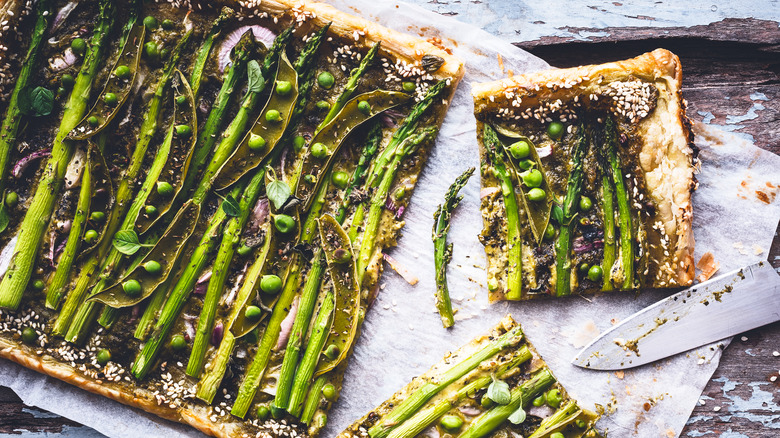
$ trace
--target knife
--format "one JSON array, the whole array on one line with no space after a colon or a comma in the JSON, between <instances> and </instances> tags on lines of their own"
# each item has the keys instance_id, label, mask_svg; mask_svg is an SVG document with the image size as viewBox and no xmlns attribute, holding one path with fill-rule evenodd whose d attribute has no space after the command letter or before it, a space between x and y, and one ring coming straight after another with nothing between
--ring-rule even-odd
<instances>
[{"instance_id":1,"label":"knife","mask_svg":"<svg viewBox=\"0 0 780 438\"><path fill-rule=\"evenodd\" d=\"M666 298L632 315L598 337L578 353L571 363L581 367L599 370L616 370L636 367L780 320L780 276L767 261L761 261L696 285Z\"/></svg>"}]
</instances>

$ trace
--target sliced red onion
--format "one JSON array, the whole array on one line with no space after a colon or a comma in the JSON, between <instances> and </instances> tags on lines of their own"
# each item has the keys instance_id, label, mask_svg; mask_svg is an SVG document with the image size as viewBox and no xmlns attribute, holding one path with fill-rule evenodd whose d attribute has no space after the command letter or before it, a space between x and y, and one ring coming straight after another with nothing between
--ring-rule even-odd
<instances>
[{"instance_id":1,"label":"sliced red onion","mask_svg":"<svg viewBox=\"0 0 780 438\"><path fill-rule=\"evenodd\" d=\"M246 262L241 270L241 273L237 276L235 280L234 285L225 297L225 305L228 307L232 307L234 301L237 296L238 291L242 283L243 277L246 270L248 266L249 262Z\"/></svg>"},{"instance_id":2,"label":"sliced red onion","mask_svg":"<svg viewBox=\"0 0 780 438\"><path fill-rule=\"evenodd\" d=\"M411 285L415 285L418 283L419 279L406 268L402 265L396 260L387 254L383 254L384 261L387 261L391 268L399 274L406 281Z\"/></svg>"},{"instance_id":3,"label":"sliced red onion","mask_svg":"<svg viewBox=\"0 0 780 438\"><path fill-rule=\"evenodd\" d=\"M577 254L588 252L603 247L603 240L600 239L589 242L586 242L583 237L579 237L573 240L572 245L573 251Z\"/></svg>"},{"instance_id":4,"label":"sliced red onion","mask_svg":"<svg viewBox=\"0 0 780 438\"><path fill-rule=\"evenodd\" d=\"M395 120L386 114L384 113L380 115L380 119L384 126L389 129L394 129L398 126Z\"/></svg>"},{"instance_id":5,"label":"sliced red onion","mask_svg":"<svg viewBox=\"0 0 780 438\"><path fill-rule=\"evenodd\" d=\"M137 321L138 319L141 315L143 310L141 304L136 304L138 305L133 306L131 312L131 316L128 321L130 323Z\"/></svg>"},{"instance_id":6,"label":"sliced red onion","mask_svg":"<svg viewBox=\"0 0 780 438\"><path fill-rule=\"evenodd\" d=\"M61 26L69 16L74 9L78 6L79 2L77 1L71 1L59 10L53 21L51 29L49 31L50 34L54 34Z\"/></svg>"},{"instance_id":7,"label":"sliced red onion","mask_svg":"<svg viewBox=\"0 0 780 438\"><path fill-rule=\"evenodd\" d=\"M483 188L480 192L480 199L483 199L490 196L501 191L498 187L485 187L487 188Z\"/></svg>"},{"instance_id":8,"label":"sliced red onion","mask_svg":"<svg viewBox=\"0 0 780 438\"><path fill-rule=\"evenodd\" d=\"M185 328L185 332L184 334L185 338L187 341L191 341L195 338L196 332L195 326L193 320L185 318L184 324Z\"/></svg>"},{"instance_id":9,"label":"sliced red onion","mask_svg":"<svg viewBox=\"0 0 780 438\"><path fill-rule=\"evenodd\" d=\"M421 437L434 438L440 438L440 434L436 425L434 425L424 430L420 435Z\"/></svg>"},{"instance_id":10,"label":"sliced red onion","mask_svg":"<svg viewBox=\"0 0 780 438\"><path fill-rule=\"evenodd\" d=\"M225 68L231 63L230 55L233 48L240 40L244 33L251 29L256 40L263 43L267 47L271 47L272 44L276 36L272 31L264 27L257 25L251 25L247 26L243 26L235 30L226 36L223 42L220 46L218 54L218 64L220 72L224 72Z\"/></svg>"},{"instance_id":11,"label":"sliced red onion","mask_svg":"<svg viewBox=\"0 0 780 438\"><path fill-rule=\"evenodd\" d=\"M400 219L403 214L405 210L405 208L403 205L399 207L398 208L395 215L396 219Z\"/></svg>"},{"instance_id":12,"label":"sliced red onion","mask_svg":"<svg viewBox=\"0 0 780 438\"><path fill-rule=\"evenodd\" d=\"M195 286L193 290L193 294L200 296L204 296L207 290L208 282L212 275L212 271L210 270L201 275L201 276L197 281Z\"/></svg>"},{"instance_id":13,"label":"sliced red onion","mask_svg":"<svg viewBox=\"0 0 780 438\"><path fill-rule=\"evenodd\" d=\"M548 156L552 153L552 143L549 143L548 145L536 148L537 153L540 159Z\"/></svg>"},{"instance_id":14,"label":"sliced red onion","mask_svg":"<svg viewBox=\"0 0 780 438\"><path fill-rule=\"evenodd\" d=\"M40 150L32 153L20 159L14 166L12 170L12 174L15 178L19 178L29 165L34 161L43 157L47 157L51 155L51 150Z\"/></svg>"},{"instance_id":15,"label":"sliced red onion","mask_svg":"<svg viewBox=\"0 0 780 438\"><path fill-rule=\"evenodd\" d=\"M482 411L476 407L472 405L459 406L458 411L467 416L471 417L481 415Z\"/></svg>"},{"instance_id":16,"label":"sliced red onion","mask_svg":"<svg viewBox=\"0 0 780 438\"><path fill-rule=\"evenodd\" d=\"M258 228L265 222L268 217L270 210L269 202L268 198L261 198L256 204L253 210L249 219L249 228L255 227Z\"/></svg>"},{"instance_id":17,"label":"sliced red onion","mask_svg":"<svg viewBox=\"0 0 780 438\"><path fill-rule=\"evenodd\" d=\"M79 185L83 174L86 160L86 154L83 148L78 148L68 165L64 178L66 189L71 189Z\"/></svg>"},{"instance_id":18,"label":"sliced red onion","mask_svg":"<svg viewBox=\"0 0 780 438\"><path fill-rule=\"evenodd\" d=\"M299 302L298 295L296 297L292 304L291 303L291 308L288 314L282 322L280 326L280 334L274 350L279 350L285 347L289 338L297 312Z\"/></svg>"},{"instance_id":19,"label":"sliced red onion","mask_svg":"<svg viewBox=\"0 0 780 438\"><path fill-rule=\"evenodd\" d=\"M394 213L396 213L398 207L397 206L393 200L392 197L388 196L386 200L385 207L387 209L393 212Z\"/></svg>"},{"instance_id":20,"label":"sliced red onion","mask_svg":"<svg viewBox=\"0 0 780 438\"><path fill-rule=\"evenodd\" d=\"M216 323L212 332L211 340L211 344L216 347L221 343L224 333L224 325L221 321Z\"/></svg>"},{"instance_id":21,"label":"sliced red onion","mask_svg":"<svg viewBox=\"0 0 780 438\"><path fill-rule=\"evenodd\" d=\"M50 69L54 72L58 72L63 70L75 64L78 60L77 56L73 52L71 48L67 48L61 55L57 55L49 59L49 65Z\"/></svg>"}]
</instances>

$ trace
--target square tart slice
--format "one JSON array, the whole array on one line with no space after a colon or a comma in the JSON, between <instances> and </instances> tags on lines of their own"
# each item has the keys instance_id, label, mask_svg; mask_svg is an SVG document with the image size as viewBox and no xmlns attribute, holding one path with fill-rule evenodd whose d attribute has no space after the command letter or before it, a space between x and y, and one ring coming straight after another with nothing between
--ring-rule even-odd
<instances>
[{"instance_id":1,"label":"square tart slice","mask_svg":"<svg viewBox=\"0 0 780 438\"><path fill-rule=\"evenodd\" d=\"M375 438L411 438L416 436L457 437L462 438L522 436L528 438L546 437L565 438L587 437L592 438L601 436L594 426L599 417L595 413L582 408L564 389L523 333L520 325L509 314L487 334L479 337L447 356L441 361L341 433L338 438L370 437Z\"/></svg>"},{"instance_id":2,"label":"square tart slice","mask_svg":"<svg viewBox=\"0 0 780 438\"><path fill-rule=\"evenodd\" d=\"M617 62L545 71L472 86L481 159L481 207L484 227L480 237L488 257L488 287L491 301L528 299L615 290L688 286L694 278L691 193L696 187L694 175L696 151L681 92L681 68L679 58L667 50L659 49L631 59Z\"/></svg>"}]
</instances>

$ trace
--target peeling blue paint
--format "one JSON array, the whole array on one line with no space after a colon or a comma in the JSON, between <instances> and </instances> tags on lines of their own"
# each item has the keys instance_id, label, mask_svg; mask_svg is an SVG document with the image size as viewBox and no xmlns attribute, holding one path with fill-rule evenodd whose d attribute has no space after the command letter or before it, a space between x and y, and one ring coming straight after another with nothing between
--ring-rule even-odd
<instances>
[{"instance_id":1,"label":"peeling blue paint","mask_svg":"<svg viewBox=\"0 0 780 438\"><path fill-rule=\"evenodd\" d=\"M739 385L746 385L736 383L725 377L720 377L712 380L723 384L723 397L732 403L723 403L730 413L739 413L739 417L749 421L761 423L763 426L774 429L780 429L780 413L770 414L766 413L770 406L775 406L774 399L774 394L771 389L772 384L768 382L752 382L747 384L751 390L750 398L746 400L736 395L729 394ZM739 437L742 435L723 435L720 437L735 438ZM766 391L761 387L770 385L770 391ZM757 411L762 413L753 413Z\"/></svg>"},{"instance_id":2,"label":"peeling blue paint","mask_svg":"<svg viewBox=\"0 0 780 438\"><path fill-rule=\"evenodd\" d=\"M752 357L754 357L756 356L755 352L754 354L751 348L744 350L745 353Z\"/></svg>"},{"instance_id":3,"label":"peeling blue paint","mask_svg":"<svg viewBox=\"0 0 780 438\"><path fill-rule=\"evenodd\" d=\"M767 109L762 104L758 103L754 103L752 107L748 110L746 114L737 116L731 115L726 115L726 124L737 124L748 120L752 120L757 118L760 116L755 112ZM742 126L738 127L742 129Z\"/></svg>"},{"instance_id":4,"label":"peeling blue paint","mask_svg":"<svg viewBox=\"0 0 780 438\"><path fill-rule=\"evenodd\" d=\"M750 95L750 99L755 101L756 100L768 101L769 100L767 96L764 93L760 92L755 92Z\"/></svg>"},{"instance_id":5,"label":"peeling blue paint","mask_svg":"<svg viewBox=\"0 0 780 438\"><path fill-rule=\"evenodd\" d=\"M702 122L706 124L710 124L710 122L716 117L711 113L713 112L705 111L696 111L699 115L703 116Z\"/></svg>"}]
</instances>

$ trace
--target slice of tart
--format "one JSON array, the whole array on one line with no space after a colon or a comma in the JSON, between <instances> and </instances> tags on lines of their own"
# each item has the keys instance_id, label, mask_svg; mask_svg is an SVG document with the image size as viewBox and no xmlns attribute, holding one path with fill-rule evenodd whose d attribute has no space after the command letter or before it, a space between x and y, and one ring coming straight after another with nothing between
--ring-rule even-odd
<instances>
[{"instance_id":1,"label":"slice of tart","mask_svg":"<svg viewBox=\"0 0 780 438\"><path fill-rule=\"evenodd\" d=\"M550 437L555 438L596 437L600 436L594 426L598 418L596 414L582 407L569 396L531 344L525 337L521 328L510 316L506 316L490 333L479 337L452 353L425 373L414 379L404 388L342 432L339 438L410 438L418 436L445 436L462 438L523 436L527 438Z\"/></svg>"},{"instance_id":2,"label":"slice of tart","mask_svg":"<svg viewBox=\"0 0 780 438\"><path fill-rule=\"evenodd\" d=\"M480 147L483 230L480 236L488 257L488 287L491 300L518 300L615 290L687 286L694 277L691 191L695 189L694 168L696 152L681 93L681 68L679 59L669 51L659 49L625 61L540 72L472 86Z\"/></svg>"}]
</instances>

